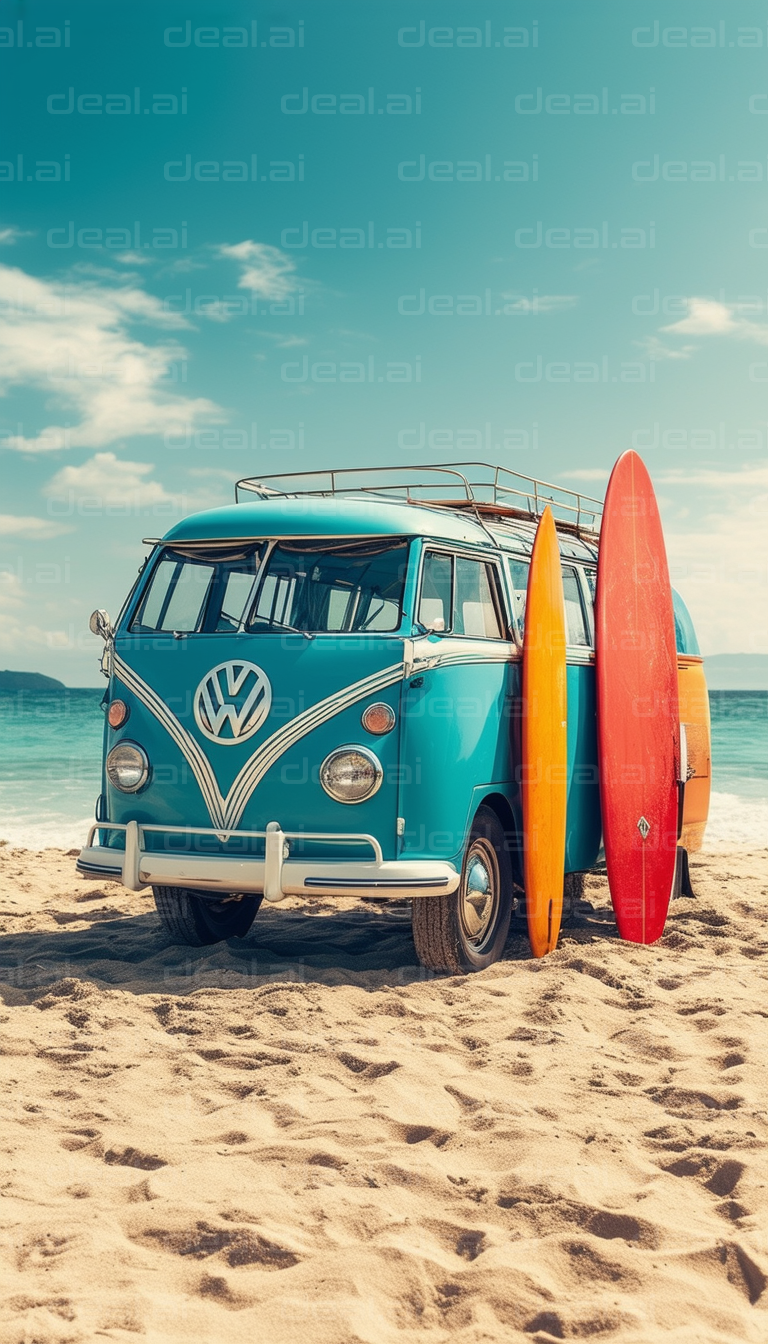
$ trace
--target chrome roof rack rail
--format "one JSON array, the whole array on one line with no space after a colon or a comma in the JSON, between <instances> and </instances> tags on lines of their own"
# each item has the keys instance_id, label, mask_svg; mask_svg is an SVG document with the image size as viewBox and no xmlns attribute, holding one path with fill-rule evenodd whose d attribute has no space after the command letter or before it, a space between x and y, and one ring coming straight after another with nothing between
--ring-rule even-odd
<instances>
[{"instance_id":1,"label":"chrome roof rack rail","mask_svg":"<svg viewBox=\"0 0 768 1344\"><path fill-rule=\"evenodd\" d=\"M457 462L437 465L429 464L406 466L328 469L243 478L236 483L235 496L239 503L241 490L264 500L279 498L382 498L429 507L450 510L463 509L475 515L480 522L486 516L500 522L508 518L535 520L550 505L559 529L593 537L598 533L603 502L588 495L517 473L507 468L483 462Z\"/></svg>"}]
</instances>

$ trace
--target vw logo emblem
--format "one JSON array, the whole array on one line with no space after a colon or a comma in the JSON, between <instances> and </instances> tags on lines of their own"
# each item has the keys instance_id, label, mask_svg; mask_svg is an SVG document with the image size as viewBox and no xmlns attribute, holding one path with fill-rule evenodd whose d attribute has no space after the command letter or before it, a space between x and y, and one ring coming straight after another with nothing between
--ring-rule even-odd
<instances>
[{"instance_id":1,"label":"vw logo emblem","mask_svg":"<svg viewBox=\"0 0 768 1344\"><path fill-rule=\"evenodd\" d=\"M268 715L272 697L271 685L264 671L253 663L235 660L220 664L207 673L195 691L193 708L196 722L204 736L210 740L225 745L231 745L248 739L258 730Z\"/></svg>"}]
</instances>

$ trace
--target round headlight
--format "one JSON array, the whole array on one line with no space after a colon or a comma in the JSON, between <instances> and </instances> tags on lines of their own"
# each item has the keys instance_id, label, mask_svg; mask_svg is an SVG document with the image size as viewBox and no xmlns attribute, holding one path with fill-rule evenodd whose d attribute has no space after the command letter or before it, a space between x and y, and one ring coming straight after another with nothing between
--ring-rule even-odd
<instances>
[{"instance_id":1,"label":"round headlight","mask_svg":"<svg viewBox=\"0 0 768 1344\"><path fill-rule=\"evenodd\" d=\"M114 699L109 705L107 713L108 722L112 728L117 728L123 725L127 720L129 716L129 711L128 707L124 701L120 699Z\"/></svg>"},{"instance_id":2,"label":"round headlight","mask_svg":"<svg viewBox=\"0 0 768 1344\"><path fill-rule=\"evenodd\" d=\"M391 731L394 726L396 717L394 711L390 705L384 702L376 702L367 707L362 715L361 721L364 728L373 735L382 735Z\"/></svg>"},{"instance_id":3,"label":"round headlight","mask_svg":"<svg viewBox=\"0 0 768 1344\"><path fill-rule=\"evenodd\" d=\"M141 789L147 781L149 770L149 763L146 753L135 743L128 741L122 741L111 750L106 759L106 772L111 783L122 792L133 793Z\"/></svg>"},{"instance_id":4,"label":"round headlight","mask_svg":"<svg viewBox=\"0 0 768 1344\"><path fill-rule=\"evenodd\" d=\"M380 762L373 752L362 746L343 746L330 753L320 768L320 780L323 788L334 800L350 804L359 803L373 796L380 786L383 778L383 770Z\"/></svg>"}]
</instances>

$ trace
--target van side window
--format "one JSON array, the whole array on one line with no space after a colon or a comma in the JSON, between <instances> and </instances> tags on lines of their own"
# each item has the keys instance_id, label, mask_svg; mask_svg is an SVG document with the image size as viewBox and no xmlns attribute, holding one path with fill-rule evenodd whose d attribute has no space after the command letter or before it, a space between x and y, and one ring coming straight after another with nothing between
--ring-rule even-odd
<instances>
[{"instance_id":1,"label":"van side window","mask_svg":"<svg viewBox=\"0 0 768 1344\"><path fill-rule=\"evenodd\" d=\"M499 615L492 586L493 580L486 563L456 556L453 616L453 630L455 634L490 639L498 639L502 637Z\"/></svg>"},{"instance_id":2,"label":"van side window","mask_svg":"<svg viewBox=\"0 0 768 1344\"><path fill-rule=\"evenodd\" d=\"M575 569L565 565L562 572L566 622L566 641L569 646L576 646L589 647L589 639L579 580Z\"/></svg>"},{"instance_id":3,"label":"van side window","mask_svg":"<svg viewBox=\"0 0 768 1344\"><path fill-rule=\"evenodd\" d=\"M451 556L434 552L427 552L424 558L418 619L421 624L428 628L433 626L436 621L443 621L443 629L449 629L451 624L453 578L453 560Z\"/></svg>"},{"instance_id":4,"label":"van side window","mask_svg":"<svg viewBox=\"0 0 768 1344\"><path fill-rule=\"evenodd\" d=\"M489 639L504 638L498 595L492 566L483 561L464 557L453 557L443 553L427 552L424 558L418 614L418 621L427 628L433 627L436 621L443 621L441 628L459 635Z\"/></svg>"},{"instance_id":5,"label":"van side window","mask_svg":"<svg viewBox=\"0 0 768 1344\"><path fill-rule=\"evenodd\" d=\"M507 562L510 581L512 592L514 616L519 634L522 638L524 630L528 577L530 565L528 561L509 558Z\"/></svg>"},{"instance_id":6,"label":"van side window","mask_svg":"<svg viewBox=\"0 0 768 1344\"><path fill-rule=\"evenodd\" d=\"M594 606L596 595L596 583L597 575L596 570L585 567L582 571L586 580L587 586L587 617L588 629L591 631L590 640L591 645L594 645L594 637L595 623Z\"/></svg>"}]
</instances>

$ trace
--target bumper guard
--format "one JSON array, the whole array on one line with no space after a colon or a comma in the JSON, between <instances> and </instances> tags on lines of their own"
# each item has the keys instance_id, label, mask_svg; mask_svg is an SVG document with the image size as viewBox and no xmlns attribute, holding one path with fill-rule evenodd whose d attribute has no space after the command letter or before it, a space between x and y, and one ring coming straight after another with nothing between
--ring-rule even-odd
<instances>
[{"instance_id":1,"label":"bumper guard","mask_svg":"<svg viewBox=\"0 0 768 1344\"><path fill-rule=\"evenodd\" d=\"M190 887L216 892L262 893L269 902L278 902L290 895L360 896L373 895L403 899L453 893L459 883L459 874L450 862L439 860L383 860L380 843L369 834L335 834L283 831L278 822L269 822L265 831L236 831L236 837L265 839L265 858L196 854L175 850L164 852L143 849L145 832L194 836L221 836L212 829L150 825L131 821L125 824L95 822L77 861L77 870L86 877L105 877L119 881L131 891L151 885ZM290 858L291 839L343 844L368 844L373 852L373 861L350 861ZM98 831L124 831L125 850L113 849L94 843Z\"/></svg>"}]
</instances>

